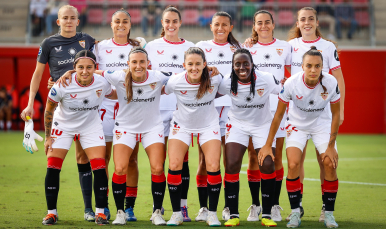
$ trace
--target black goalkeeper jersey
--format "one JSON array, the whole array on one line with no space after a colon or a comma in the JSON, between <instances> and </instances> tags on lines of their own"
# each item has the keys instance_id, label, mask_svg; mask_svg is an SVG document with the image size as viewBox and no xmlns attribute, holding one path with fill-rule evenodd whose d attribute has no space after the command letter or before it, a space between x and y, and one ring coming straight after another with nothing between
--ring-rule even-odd
<instances>
[{"instance_id":1,"label":"black goalkeeper jersey","mask_svg":"<svg viewBox=\"0 0 386 229\"><path fill-rule=\"evenodd\" d=\"M82 50L88 50L92 51L94 45L95 39L86 33L78 32L77 31L76 35L70 38L66 38L62 36L58 33L43 40L40 47L37 59L37 61L43 64L49 64L49 68L51 77L52 77L53 81L57 81L66 71L73 69L74 58L77 53Z\"/></svg>"}]
</instances>

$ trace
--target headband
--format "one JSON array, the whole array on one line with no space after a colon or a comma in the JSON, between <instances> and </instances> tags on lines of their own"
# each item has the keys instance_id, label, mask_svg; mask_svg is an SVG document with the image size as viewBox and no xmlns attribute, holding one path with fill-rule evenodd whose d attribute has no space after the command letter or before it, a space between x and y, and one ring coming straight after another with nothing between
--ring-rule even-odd
<instances>
[{"instance_id":1,"label":"headband","mask_svg":"<svg viewBox=\"0 0 386 229\"><path fill-rule=\"evenodd\" d=\"M92 60L94 64L96 64L95 60L92 58L84 56L78 58L73 62L75 63L80 59L88 59Z\"/></svg>"}]
</instances>

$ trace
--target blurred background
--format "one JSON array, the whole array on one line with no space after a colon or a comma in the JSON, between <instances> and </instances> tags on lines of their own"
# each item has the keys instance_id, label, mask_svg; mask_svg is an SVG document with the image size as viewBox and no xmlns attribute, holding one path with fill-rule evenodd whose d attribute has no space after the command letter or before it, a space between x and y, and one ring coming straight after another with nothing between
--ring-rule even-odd
<instances>
[{"instance_id":1,"label":"blurred background","mask_svg":"<svg viewBox=\"0 0 386 229\"><path fill-rule=\"evenodd\" d=\"M386 46L386 0L380 0L227 0L100 0L0 0L0 65L2 69L0 80L0 131L23 129L24 124L19 118L20 112L27 106L29 85L36 63L39 46L43 39L58 32L56 22L58 9L63 5L68 4L75 6L80 13L80 22L79 31L85 32L99 40L107 39L113 37L110 25L112 15L117 9L124 8L131 14L131 37L144 37L148 42L158 38L161 31L160 19L164 8L168 5L175 5L182 12L182 25L179 36L195 43L201 40L208 40L214 38L209 28L213 14L218 11L226 11L232 16L234 25L233 34L241 43L251 35L254 13L262 8L273 13L276 26L274 33L275 38L287 40L288 31L295 24L297 11L304 6L314 7L318 12L321 31L325 38L337 41L342 68L346 84L346 94L345 123L341 126L340 133L386 133ZM48 92L46 85L50 73L47 65L39 91L35 101L35 129L42 129L43 112ZM346 22L342 23L340 18L345 18Z\"/></svg>"}]
</instances>

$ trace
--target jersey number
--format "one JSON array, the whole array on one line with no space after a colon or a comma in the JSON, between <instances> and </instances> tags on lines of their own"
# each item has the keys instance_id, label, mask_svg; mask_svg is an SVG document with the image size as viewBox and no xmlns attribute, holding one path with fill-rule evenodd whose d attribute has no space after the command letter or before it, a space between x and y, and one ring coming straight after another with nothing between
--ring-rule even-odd
<instances>
[{"instance_id":1,"label":"jersey number","mask_svg":"<svg viewBox=\"0 0 386 229\"><path fill-rule=\"evenodd\" d=\"M101 117L102 122L103 121L105 113L106 113L106 109L101 109L102 112Z\"/></svg>"}]
</instances>

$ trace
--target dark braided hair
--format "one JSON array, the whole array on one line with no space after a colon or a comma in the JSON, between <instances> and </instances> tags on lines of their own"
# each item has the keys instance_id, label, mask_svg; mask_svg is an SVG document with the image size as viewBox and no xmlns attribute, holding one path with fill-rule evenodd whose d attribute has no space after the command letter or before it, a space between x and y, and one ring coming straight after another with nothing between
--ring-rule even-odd
<instances>
[{"instance_id":1,"label":"dark braided hair","mask_svg":"<svg viewBox=\"0 0 386 229\"><path fill-rule=\"evenodd\" d=\"M240 44L237 40L233 35L232 32L229 32L227 39L227 42L230 43L230 44L238 49L241 49ZM216 12L213 16L212 18L212 22L213 22L213 18L218 17L216 16L221 16L228 17L230 21L230 25L232 25L232 19L231 14L230 16L227 12L221 11L220 12Z\"/></svg>"},{"instance_id":2,"label":"dark braided hair","mask_svg":"<svg viewBox=\"0 0 386 229\"><path fill-rule=\"evenodd\" d=\"M252 33L251 37L254 44L256 44L258 41L258 35L256 31L255 32L254 28L256 21L255 22L256 18L256 16L259 14L263 14L261 13L268 14L270 16L272 23L273 24L274 24L274 20L272 15L269 11L265 10L261 10L257 11L254 15L253 20ZM273 36L273 32L272 30L272 34Z\"/></svg>"},{"instance_id":3,"label":"dark braided hair","mask_svg":"<svg viewBox=\"0 0 386 229\"><path fill-rule=\"evenodd\" d=\"M134 39L131 39L130 36L131 28L127 36L127 43L128 41L130 45L135 46L140 46L140 42ZM112 16L111 20L113 21L113 18L116 14L121 12L126 14L129 18L131 24L131 15L124 9L122 8L118 10L113 13Z\"/></svg>"},{"instance_id":4,"label":"dark braided hair","mask_svg":"<svg viewBox=\"0 0 386 229\"><path fill-rule=\"evenodd\" d=\"M237 95L238 83L239 78L234 70L234 59L237 54L247 54L249 57L252 64L251 76L250 81L251 81L250 90L250 94L253 94L254 97L255 93L255 70L256 66L253 62L253 59L251 54L248 49L240 48L242 49L238 49L234 52L232 60L232 72L230 78L231 76L231 87L230 91L235 95Z\"/></svg>"},{"instance_id":5,"label":"dark braided hair","mask_svg":"<svg viewBox=\"0 0 386 229\"><path fill-rule=\"evenodd\" d=\"M302 58L303 64L304 62L304 58L307 56L319 56L321 59L323 64L323 57L321 52L319 52L315 46L311 46L310 50L309 50L305 53L304 54ZM323 76L322 71L321 71L319 79L320 81L321 86L323 87L324 93L326 93L327 89L322 83Z\"/></svg>"},{"instance_id":6,"label":"dark braided hair","mask_svg":"<svg viewBox=\"0 0 386 229\"><path fill-rule=\"evenodd\" d=\"M202 72L199 89L198 90L196 97L197 100L203 97L206 92L211 88L211 78L209 74L208 66L206 65ZM206 60L204 52L201 48L197 47L191 47L185 52L184 56L184 60L186 59L187 55L193 54L197 54L201 56L205 64Z\"/></svg>"},{"instance_id":7,"label":"dark braided hair","mask_svg":"<svg viewBox=\"0 0 386 229\"><path fill-rule=\"evenodd\" d=\"M131 101L133 97L132 80L132 72L128 69L125 76L126 94L127 99L127 103L128 105ZM130 60L130 55L134 53L142 53L146 54L147 61L148 59L148 55L147 51L143 48L138 46L132 48L128 56L129 62Z\"/></svg>"}]
</instances>

